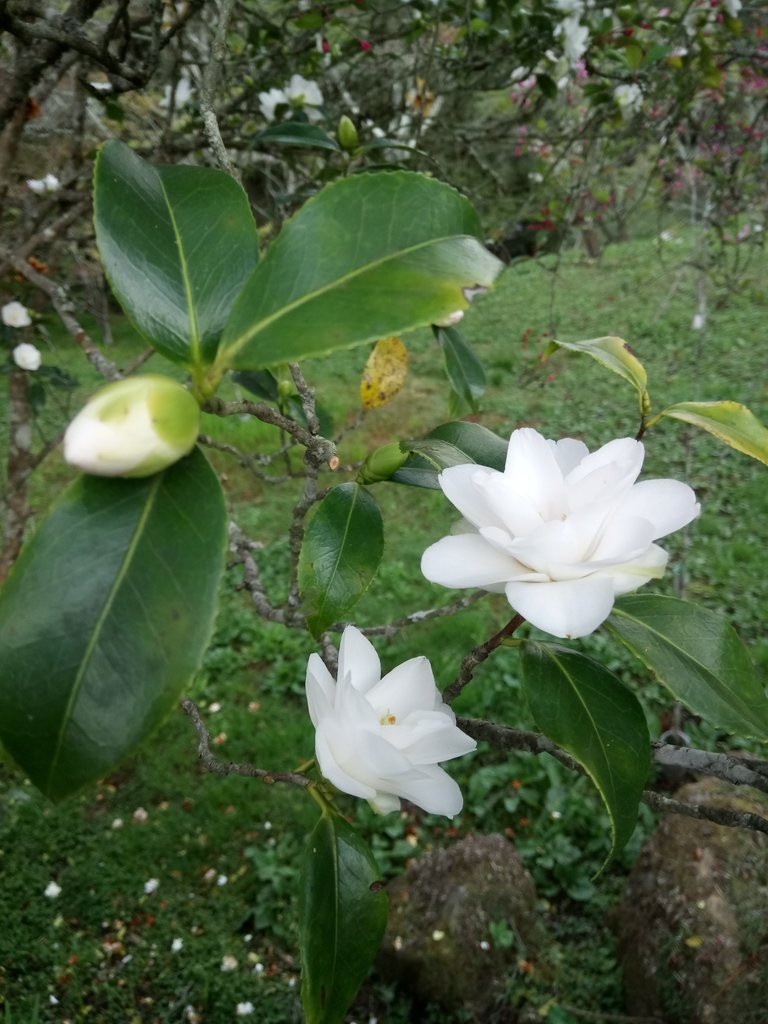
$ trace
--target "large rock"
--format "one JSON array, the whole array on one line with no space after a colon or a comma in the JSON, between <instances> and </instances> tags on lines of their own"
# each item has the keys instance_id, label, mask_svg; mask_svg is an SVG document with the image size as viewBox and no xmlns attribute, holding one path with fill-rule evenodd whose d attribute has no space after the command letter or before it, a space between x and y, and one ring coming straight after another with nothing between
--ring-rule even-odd
<instances>
[{"instance_id":1,"label":"large rock","mask_svg":"<svg viewBox=\"0 0 768 1024\"><path fill-rule=\"evenodd\" d=\"M652 1017L676 1024L766 1024L768 1020L768 835L670 814L646 843L628 879L620 915L620 958L624 973L627 1013ZM768 800L754 790L739 791L710 779L683 787L675 796L688 803L702 803L768 815Z\"/></svg>"},{"instance_id":2,"label":"large rock","mask_svg":"<svg viewBox=\"0 0 768 1024\"><path fill-rule=\"evenodd\" d=\"M377 965L382 975L406 988L418 1003L436 1002L451 1010L464 1009L478 1022L515 1022L515 1011L504 1005L504 978L518 961L531 956L536 945L535 887L512 844L500 835L469 837L449 848L436 850L416 859L405 873L389 883L390 918ZM491 923L515 938L497 948L492 940Z\"/></svg>"}]
</instances>

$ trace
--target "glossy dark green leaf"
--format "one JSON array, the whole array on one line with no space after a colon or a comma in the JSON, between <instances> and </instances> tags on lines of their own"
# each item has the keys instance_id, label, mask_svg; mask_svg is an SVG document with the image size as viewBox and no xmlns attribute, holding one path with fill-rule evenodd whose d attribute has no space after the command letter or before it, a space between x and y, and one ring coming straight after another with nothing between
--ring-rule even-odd
<instances>
[{"instance_id":1,"label":"glossy dark green leaf","mask_svg":"<svg viewBox=\"0 0 768 1024\"><path fill-rule=\"evenodd\" d=\"M264 400L276 402L279 397L277 380L270 371L241 371L233 374L233 380L252 394Z\"/></svg>"},{"instance_id":2,"label":"glossy dark green leaf","mask_svg":"<svg viewBox=\"0 0 768 1024\"><path fill-rule=\"evenodd\" d=\"M479 400L485 392L486 379L482 364L462 334L455 328L434 327L434 332L444 355L447 375L452 389L456 396L473 412L477 412Z\"/></svg>"},{"instance_id":3,"label":"glossy dark green leaf","mask_svg":"<svg viewBox=\"0 0 768 1024\"><path fill-rule=\"evenodd\" d=\"M640 799L650 768L650 739L643 710L634 695L626 689L617 677L593 659L559 645L525 641L522 645L522 675L524 688L532 714L542 732L576 759L593 780L608 810L612 829L611 856L627 842L635 828Z\"/></svg>"},{"instance_id":4,"label":"glossy dark green leaf","mask_svg":"<svg viewBox=\"0 0 768 1024\"><path fill-rule=\"evenodd\" d=\"M347 615L364 594L376 574L383 555L384 542L383 521L377 504L365 488L356 483L344 483L331 489L322 501L307 528L301 550L299 577L309 627L315 636Z\"/></svg>"},{"instance_id":5,"label":"glossy dark green leaf","mask_svg":"<svg viewBox=\"0 0 768 1024\"><path fill-rule=\"evenodd\" d=\"M340 1024L373 963L384 933L387 917L387 899L373 855L368 847L349 824L336 814L324 813L309 838L302 866L300 897L300 941L302 964L302 1001L307 1024Z\"/></svg>"},{"instance_id":6,"label":"glossy dark green leaf","mask_svg":"<svg viewBox=\"0 0 768 1024\"><path fill-rule=\"evenodd\" d=\"M539 88L544 96L549 99L555 98L558 93L557 83L548 75L540 72L536 77L536 81Z\"/></svg>"},{"instance_id":7,"label":"glossy dark green leaf","mask_svg":"<svg viewBox=\"0 0 768 1024\"><path fill-rule=\"evenodd\" d=\"M107 773L162 721L198 668L211 632L226 542L226 508L218 479L199 450L161 473L138 480L81 476L63 495L24 548L0 595L0 738L37 787L53 798L61 797Z\"/></svg>"},{"instance_id":8,"label":"glossy dark green leaf","mask_svg":"<svg viewBox=\"0 0 768 1024\"><path fill-rule=\"evenodd\" d=\"M454 421L440 425L422 439L400 442L401 449L412 454L407 463L391 476L394 482L431 488L439 488L437 477L439 471L453 465L475 463L503 471L505 466L508 443L488 429L476 423L461 421Z\"/></svg>"},{"instance_id":9,"label":"glossy dark green leaf","mask_svg":"<svg viewBox=\"0 0 768 1024\"><path fill-rule=\"evenodd\" d=\"M503 265L478 242L479 224L469 202L451 188L419 174L398 171L384 174L364 174L336 181L306 203L286 225L248 281L224 329L221 364L241 369L256 369L315 356L392 335L440 320L468 307L473 290L490 287Z\"/></svg>"},{"instance_id":10,"label":"glossy dark green leaf","mask_svg":"<svg viewBox=\"0 0 768 1024\"><path fill-rule=\"evenodd\" d=\"M258 262L258 237L245 192L228 174L208 168L182 165L156 167L144 161L122 142L112 141L101 148L94 173L95 228L101 259L115 295L138 330L169 359L187 366L199 367L213 360L221 333L235 299Z\"/></svg>"},{"instance_id":11,"label":"glossy dark green leaf","mask_svg":"<svg viewBox=\"0 0 768 1024\"><path fill-rule=\"evenodd\" d=\"M323 129L318 126L304 122L288 122L272 125L257 134L254 140L263 143L309 148L320 148L340 152L341 148L336 140Z\"/></svg>"},{"instance_id":12,"label":"glossy dark green leaf","mask_svg":"<svg viewBox=\"0 0 768 1024\"><path fill-rule=\"evenodd\" d=\"M762 462L768 464L768 429L751 411L748 407L733 401L715 401L711 402L686 402L675 404L662 411L652 422L664 417L676 419L696 426L712 434L734 449Z\"/></svg>"},{"instance_id":13,"label":"glossy dark green leaf","mask_svg":"<svg viewBox=\"0 0 768 1024\"><path fill-rule=\"evenodd\" d=\"M727 619L717 613L677 598L648 595L634 595L622 598L616 604L607 624L623 642L680 701L711 724L725 728L736 734L768 739L768 705L764 682L758 674L746 648Z\"/></svg>"}]
</instances>

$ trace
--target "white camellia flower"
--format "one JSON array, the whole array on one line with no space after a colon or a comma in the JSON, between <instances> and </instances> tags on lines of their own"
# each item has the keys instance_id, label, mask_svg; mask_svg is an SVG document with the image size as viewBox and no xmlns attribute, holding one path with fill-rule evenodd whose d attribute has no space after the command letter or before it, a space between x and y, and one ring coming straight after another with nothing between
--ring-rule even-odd
<instances>
[{"instance_id":1,"label":"white camellia flower","mask_svg":"<svg viewBox=\"0 0 768 1024\"><path fill-rule=\"evenodd\" d=\"M34 372L39 369L42 360L41 353L35 345L28 343L21 343L14 348L12 353L15 364L21 369Z\"/></svg>"},{"instance_id":2,"label":"white camellia flower","mask_svg":"<svg viewBox=\"0 0 768 1024\"><path fill-rule=\"evenodd\" d=\"M443 492L464 516L454 535L442 539L424 551L421 568L427 580L452 588L476 587L505 594L511 606L535 626L558 637L581 637L594 631L610 614L615 598L663 575L668 555L653 542L693 521L701 509L690 486L674 480L649 480L636 483L645 456L643 444L628 437L612 441L590 455L585 443L571 438L550 442L533 429L523 428L512 433L504 472L470 463L445 469L438 478Z\"/></svg>"},{"instance_id":3,"label":"white camellia flower","mask_svg":"<svg viewBox=\"0 0 768 1024\"><path fill-rule=\"evenodd\" d=\"M0 310L0 318L3 324L7 326L19 329L31 325L31 318L28 309L21 303L17 301L13 301L2 306Z\"/></svg>"},{"instance_id":4,"label":"white camellia flower","mask_svg":"<svg viewBox=\"0 0 768 1024\"><path fill-rule=\"evenodd\" d=\"M403 797L427 811L452 817L461 810L463 802L459 786L437 763L466 754L476 748L476 743L456 726L455 717L437 689L429 660L421 656L403 663L382 678L380 660L372 644L352 625L345 627L339 650L338 683L333 678L317 653L310 656L307 667L306 688L309 713L316 732L315 754L322 774L341 791L368 800L374 809L383 814L399 809Z\"/></svg>"},{"instance_id":5,"label":"white camellia flower","mask_svg":"<svg viewBox=\"0 0 768 1024\"><path fill-rule=\"evenodd\" d=\"M94 396L69 425L64 436L64 459L87 473L106 476L144 477L166 468L190 452L195 443L199 427L199 407L193 396L173 379L160 375L143 375L125 379L106 386Z\"/></svg>"}]
</instances>

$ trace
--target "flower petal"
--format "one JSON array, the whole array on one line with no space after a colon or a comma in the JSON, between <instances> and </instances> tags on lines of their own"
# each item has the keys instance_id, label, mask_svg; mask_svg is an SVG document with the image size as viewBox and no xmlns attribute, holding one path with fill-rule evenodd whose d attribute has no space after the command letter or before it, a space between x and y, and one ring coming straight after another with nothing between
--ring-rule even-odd
<instances>
[{"instance_id":1,"label":"flower petal","mask_svg":"<svg viewBox=\"0 0 768 1024\"><path fill-rule=\"evenodd\" d=\"M335 697L336 683L319 655L312 653L308 660L305 685L308 708L312 723L316 727L321 719L332 713Z\"/></svg>"},{"instance_id":2,"label":"flower petal","mask_svg":"<svg viewBox=\"0 0 768 1024\"><path fill-rule=\"evenodd\" d=\"M638 483L625 495L616 511L617 515L646 518L654 527L652 539L658 539L686 525L698 516L700 508L693 490L687 485L678 481L666 479L652 479Z\"/></svg>"},{"instance_id":3,"label":"flower petal","mask_svg":"<svg viewBox=\"0 0 768 1024\"><path fill-rule=\"evenodd\" d=\"M422 769L406 778L398 780L396 792L402 797L417 805L429 813L439 814L453 817L461 811L463 804L463 799L459 785L442 769L437 765Z\"/></svg>"},{"instance_id":4,"label":"flower petal","mask_svg":"<svg viewBox=\"0 0 768 1024\"><path fill-rule=\"evenodd\" d=\"M389 673L366 694L366 698L380 714L391 713L400 721L415 711L424 711L432 708L437 690L431 665L426 657L417 657L401 664Z\"/></svg>"},{"instance_id":5,"label":"flower petal","mask_svg":"<svg viewBox=\"0 0 768 1024\"><path fill-rule=\"evenodd\" d=\"M596 575L583 579L542 583L511 582L507 584L506 593L511 606L528 621L544 631L561 638L575 638L591 634L609 616L614 600L614 589L611 578Z\"/></svg>"},{"instance_id":6,"label":"flower petal","mask_svg":"<svg viewBox=\"0 0 768 1024\"><path fill-rule=\"evenodd\" d=\"M495 485L497 478L502 478L502 474L492 469L471 464L463 464L444 469L438 476L438 481L443 492L448 499L458 510L467 522L477 528L486 525L504 526L504 520L491 511L487 502L485 492L481 487L482 482L489 478L491 486Z\"/></svg>"},{"instance_id":7,"label":"flower petal","mask_svg":"<svg viewBox=\"0 0 768 1024\"><path fill-rule=\"evenodd\" d=\"M363 694L380 680L381 672L380 659L371 642L354 626L348 625L343 632L339 648L338 669L338 680L350 679L353 687Z\"/></svg>"},{"instance_id":8,"label":"flower petal","mask_svg":"<svg viewBox=\"0 0 768 1024\"><path fill-rule=\"evenodd\" d=\"M564 509L565 490L562 470L558 464L555 453L547 440L531 427L514 430L510 438L504 474L516 493L529 499L545 521L559 516Z\"/></svg>"},{"instance_id":9,"label":"flower petal","mask_svg":"<svg viewBox=\"0 0 768 1024\"><path fill-rule=\"evenodd\" d=\"M322 775L341 791L351 795L367 799L373 798L376 792L375 788L349 773L340 766L334 751L328 732L333 736L333 730L328 729L329 723L327 719L316 729L315 746L315 755Z\"/></svg>"},{"instance_id":10,"label":"flower petal","mask_svg":"<svg viewBox=\"0 0 768 1024\"><path fill-rule=\"evenodd\" d=\"M476 741L464 733L440 711L416 713L399 725L393 726L388 730L397 746L414 765L424 765L447 761L468 753L476 749Z\"/></svg>"},{"instance_id":11,"label":"flower petal","mask_svg":"<svg viewBox=\"0 0 768 1024\"><path fill-rule=\"evenodd\" d=\"M470 587L484 587L501 583L518 574L519 564L516 560L488 543L478 534L464 534L443 538L424 552L421 562L421 571L428 580L444 586L457 588Z\"/></svg>"}]
</instances>

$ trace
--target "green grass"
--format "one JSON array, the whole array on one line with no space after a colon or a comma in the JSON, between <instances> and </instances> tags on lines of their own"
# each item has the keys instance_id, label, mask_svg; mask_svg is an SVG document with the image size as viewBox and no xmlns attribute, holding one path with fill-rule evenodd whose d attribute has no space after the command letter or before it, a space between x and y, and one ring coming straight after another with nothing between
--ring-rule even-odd
<instances>
[{"instance_id":1,"label":"green grass","mask_svg":"<svg viewBox=\"0 0 768 1024\"><path fill-rule=\"evenodd\" d=\"M0 1004L10 1022L181 1022L189 1005L208 1024L233 1022L237 1002L253 1001L264 1024L299 1021L295 919L298 856L315 811L306 795L288 788L202 774L196 765L196 735L180 712L110 779L59 806L47 803L8 765L0 765L0 848L4 926L0 934ZM592 447L637 430L638 413L632 388L585 357L559 353L544 364L539 360L552 333L569 340L617 333L629 341L648 369L655 409L683 399L736 398L768 421L768 354L764 341L766 264L741 293L713 297L706 332L691 331L696 281L675 271L686 243L676 249L648 240L610 247L596 266L575 255L512 266L492 294L478 301L461 327L485 363L490 383L481 420L501 434L528 423L552 437L580 436ZM604 920L653 817L644 811L635 838L605 875L593 880L609 848L607 818L591 786L546 758L510 757L483 749L451 768L465 791L466 809L454 823L428 816L375 818L365 806L344 803L367 831L385 874L397 873L415 854L475 830L499 831L513 838L537 884L552 944L533 974L509 977L510 998L540 1007L552 996L588 1012L622 1013L613 936ZM729 615L762 666L768 665L763 623L768 589L765 467L671 420L647 435L646 474L686 479L702 497L702 516L687 532L663 541L673 555L660 591L687 595ZM257 620L234 568L228 571L215 637L190 695L201 702L222 759L247 761L277 770L293 768L312 753L312 733L302 697L306 656L316 647L310 638ZM358 625L381 623L446 602L452 595L420 578L420 552L449 529L455 515L440 494L379 483L372 490L385 515L387 548L378 579L355 612ZM425 330L408 338L412 372L403 392L339 444L341 463L349 469L380 443L421 433L447 418L447 387L435 343ZM235 516L252 537L266 544L261 559L266 586L277 598L285 592L288 556L284 527L300 483L269 486L227 454L212 452ZM498 629L510 615L504 599L491 597L454 618L427 621L377 645L385 668L426 652L441 683L448 684L469 647ZM530 729L513 651L503 648L479 669L456 709ZM98 379L51 322L43 359L78 378L74 389L57 388L49 377L36 428L39 443L55 435ZM357 416L359 379L368 352L361 348L304 368L338 430ZM605 634L599 633L581 644L640 692L655 736L672 701ZM280 443L273 429L248 420L205 418L204 431L248 451L273 451ZM357 1021L369 1013L394 1024L415 1018L406 999L376 982L366 990ZM40 513L73 475L54 452L31 481L32 502ZM107 352L120 366L129 363L141 345L118 318L115 347ZM687 719L684 725L700 745L730 742L705 723ZM154 356L146 369L178 373ZM350 477L345 470L322 478L325 486ZM43 896L51 880L62 887L58 898ZM234 971L221 971L224 956L238 960ZM144 893L149 879L160 880L156 892ZM133 819L138 807L148 812L144 823Z\"/></svg>"}]
</instances>

